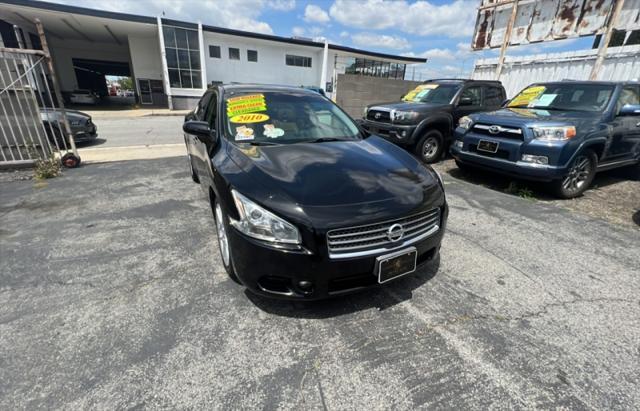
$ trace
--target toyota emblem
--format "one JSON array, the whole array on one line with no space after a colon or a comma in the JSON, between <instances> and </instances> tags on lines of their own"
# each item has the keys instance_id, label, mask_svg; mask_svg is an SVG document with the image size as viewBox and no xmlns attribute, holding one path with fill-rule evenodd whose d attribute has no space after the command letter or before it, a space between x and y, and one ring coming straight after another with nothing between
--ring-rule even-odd
<instances>
[{"instance_id":1,"label":"toyota emblem","mask_svg":"<svg viewBox=\"0 0 640 411\"><path fill-rule=\"evenodd\" d=\"M389 227L386 234L388 239L393 242L396 242L400 240L404 237L404 231L405 231L402 225L396 223Z\"/></svg>"},{"instance_id":2,"label":"toyota emblem","mask_svg":"<svg viewBox=\"0 0 640 411\"><path fill-rule=\"evenodd\" d=\"M376 113L374 117L375 119L379 119L381 116L381 114L380 113Z\"/></svg>"},{"instance_id":3,"label":"toyota emblem","mask_svg":"<svg viewBox=\"0 0 640 411\"><path fill-rule=\"evenodd\" d=\"M492 134L497 134L501 131L501 127L497 125L493 125L489 127L488 131Z\"/></svg>"}]
</instances>

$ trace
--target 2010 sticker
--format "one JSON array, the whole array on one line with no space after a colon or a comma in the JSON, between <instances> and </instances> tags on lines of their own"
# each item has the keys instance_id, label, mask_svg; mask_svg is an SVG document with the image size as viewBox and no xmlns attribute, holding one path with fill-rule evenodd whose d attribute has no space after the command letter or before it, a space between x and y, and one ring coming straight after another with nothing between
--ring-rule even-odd
<instances>
[{"instance_id":1,"label":"2010 sticker","mask_svg":"<svg viewBox=\"0 0 640 411\"><path fill-rule=\"evenodd\" d=\"M245 124L263 122L267 121L270 117L266 114L254 113L244 114L236 115L230 118L230 122L235 123Z\"/></svg>"}]
</instances>

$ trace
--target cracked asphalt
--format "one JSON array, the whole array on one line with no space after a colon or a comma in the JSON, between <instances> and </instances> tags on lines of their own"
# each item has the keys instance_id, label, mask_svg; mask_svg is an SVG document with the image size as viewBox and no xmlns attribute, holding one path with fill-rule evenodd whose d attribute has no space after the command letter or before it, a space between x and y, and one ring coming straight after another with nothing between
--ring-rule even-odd
<instances>
[{"instance_id":1,"label":"cracked asphalt","mask_svg":"<svg viewBox=\"0 0 640 411\"><path fill-rule=\"evenodd\" d=\"M0 182L0 409L66 408L277 409L393 409L438 408L475 409L498 408L639 409L640 403L640 229L616 225L547 204L522 199L444 176L451 211L440 259L421 271L384 287L329 301L309 303L271 301L250 295L227 277L219 259L210 209L200 189L189 181L184 157L88 165L43 183L31 181Z\"/></svg>"}]
</instances>

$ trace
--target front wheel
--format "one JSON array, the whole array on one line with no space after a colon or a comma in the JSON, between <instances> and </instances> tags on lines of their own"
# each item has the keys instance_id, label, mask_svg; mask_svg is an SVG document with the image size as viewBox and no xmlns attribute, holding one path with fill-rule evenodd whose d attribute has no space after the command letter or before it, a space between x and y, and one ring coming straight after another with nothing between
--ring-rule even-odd
<instances>
[{"instance_id":1,"label":"front wheel","mask_svg":"<svg viewBox=\"0 0 640 411\"><path fill-rule=\"evenodd\" d=\"M554 182L554 190L557 196L565 199L574 198L580 196L591 184L595 175L597 166L597 155L591 150L585 150L577 155L570 167L568 174L561 179Z\"/></svg>"},{"instance_id":2,"label":"front wheel","mask_svg":"<svg viewBox=\"0 0 640 411\"><path fill-rule=\"evenodd\" d=\"M442 133L437 130L429 130L418 142L414 150L415 154L418 155L423 162L428 164L437 162L441 157L444 147L444 139Z\"/></svg>"},{"instance_id":3,"label":"front wheel","mask_svg":"<svg viewBox=\"0 0 640 411\"><path fill-rule=\"evenodd\" d=\"M228 224L228 218L222 209L218 199L214 200L214 215L219 248L221 259L226 272L233 281L240 283L235 273L231 257L232 253L228 236L229 225Z\"/></svg>"}]
</instances>

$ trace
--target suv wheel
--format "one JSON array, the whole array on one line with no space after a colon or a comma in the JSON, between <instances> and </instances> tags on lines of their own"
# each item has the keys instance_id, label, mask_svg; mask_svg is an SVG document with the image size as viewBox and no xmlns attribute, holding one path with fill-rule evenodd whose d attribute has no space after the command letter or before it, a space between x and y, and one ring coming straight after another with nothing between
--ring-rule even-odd
<instances>
[{"instance_id":1,"label":"suv wheel","mask_svg":"<svg viewBox=\"0 0 640 411\"><path fill-rule=\"evenodd\" d=\"M414 150L416 155L418 155L423 162L428 163L433 163L438 161L442 155L444 142L443 135L437 130L429 130L418 142Z\"/></svg>"},{"instance_id":2,"label":"suv wheel","mask_svg":"<svg viewBox=\"0 0 640 411\"><path fill-rule=\"evenodd\" d=\"M597 166L597 155L591 150L585 150L577 155L570 167L569 172L566 176L561 179L554 182L555 191L558 196L565 199L574 198L580 196L591 184L595 175Z\"/></svg>"},{"instance_id":3,"label":"suv wheel","mask_svg":"<svg viewBox=\"0 0 640 411\"><path fill-rule=\"evenodd\" d=\"M232 258L231 259L232 252L228 236L229 227L228 222L228 218L226 214L223 210L218 200L216 199L213 204L215 221L216 225L216 230L220 254L222 262L226 272L233 281L237 283L240 283L233 267Z\"/></svg>"}]
</instances>

